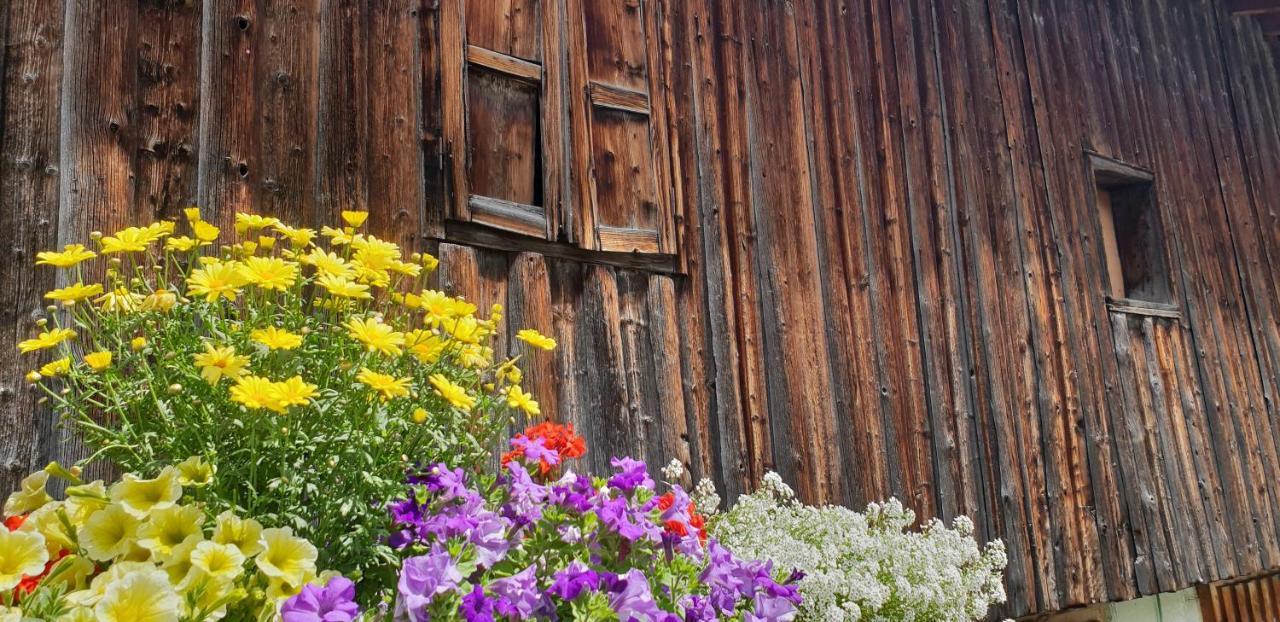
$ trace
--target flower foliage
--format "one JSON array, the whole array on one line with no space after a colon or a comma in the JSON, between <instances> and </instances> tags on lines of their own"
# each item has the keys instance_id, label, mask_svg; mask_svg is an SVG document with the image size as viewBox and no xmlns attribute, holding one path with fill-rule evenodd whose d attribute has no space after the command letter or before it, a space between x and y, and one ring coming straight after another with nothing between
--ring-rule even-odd
<instances>
[{"instance_id":1,"label":"flower foliage","mask_svg":"<svg viewBox=\"0 0 1280 622\"><path fill-rule=\"evenodd\" d=\"M662 622L717 620L783 621L792 619L799 597L790 580L779 581L771 563L742 560L714 540L708 540L695 505L678 485L660 496L643 463L626 458L613 459L614 474L601 480L569 472L551 482L554 470L542 471L542 465L561 465L566 453L581 455L585 448L570 428L544 423L517 437L502 473L487 486L459 470L438 463L409 478L409 495L389 508L399 528L392 541L406 553L398 584L397 620L464 620L474 622L501 620L626 620Z\"/></svg>"},{"instance_id":2,"label":"flower foliage","mask_svg":"<svg viewBox=\"0 0 1280 622\"><path fill-rule=\"evenodd\" d=\"M1008 558L999 540L980 548L973 536L973 524L967 517L958 517L950 529L936 519L925 524L922 531L911 530L916 515L896 500L870 505L863 514L840 507L815 507L802 504L776 473L769 473L757 493L741 497L731 510L714 518L711 533L738 554L772 560L778 567L798 569L805 575L798 585L803 598L798 621L835 621L983 620L992 604L1004 602L1005 598L1001 577Z\"/></svg>"},{"instance_id":3,"label":"flower foliage","mask_svg":"<svg viewBox=\"0 0 1280 622\"><path fill-rule=\"evenodd\" d=\"M77 245L39 254L39 264L60 268L71 285L48 293L55 304L35 335L19 344L22 351L45 357L28 376L84 435L96 454L134 472L151 473L194 454L216 466L220 476L204 493L211 511L238 510L258 516L270 527L289 527L320 545L322 562L362 581L381 568L386 571L382 587L390 590L396 559L386 544L385 503L399 494L408 460L444 461L470 469L487 460L514 409L537 413L537 402L519 387L518 358L495 361L490 342L502 328L500 306L481 313L473 303L432 289L429 278L439 261L427 254L405 254L397 245L359 230L368 214L346 211L342 229L305 230L262 215L237 214L234 233L203 220L193 207L183 225L167 221L93 237L98 248ZM526 329L516 354L554 347L554 341Z\"/></svg>"},{"instance_id":4,"label":"flower foliage","mask_svg":"<svg viewBox=\"0 0 1280 622\"><path fill-rule=\"evenodd\" d=\"M208 464L197 458L163 469L149 480L130 473L108 487L101 480L85 484L74 472L54 464L29 476L4 505L5 526L0 531L0 609L16 606L20 619L123 622L142 620L196 622L222 620L275 620L282 602L298 593L312 594L318 581L316 547L287 528L264 528L259 521L227 511L211 518L200 498L215 479ZM66 499L54 500L45 490L51 474L69 480Z\"/></svg>"}]
</instances>

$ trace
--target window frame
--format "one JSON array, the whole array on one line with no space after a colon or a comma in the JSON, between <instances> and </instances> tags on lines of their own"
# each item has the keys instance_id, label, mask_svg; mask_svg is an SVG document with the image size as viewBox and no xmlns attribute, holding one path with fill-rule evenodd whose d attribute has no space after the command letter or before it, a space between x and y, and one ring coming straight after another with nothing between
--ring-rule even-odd
<instances>
[{"instance_id":1,"label":"window frame","mask_svg":"<svg viewBox=\"0 0 1280 622\"><path fill-rule=\"evenodd\" d=\"M1097 246L1100 251L1100 284L1105 302L1110 311L1157 317L1180 319L1181 313L1176 298L1172 258L1165 221L1156 190L1156 176L1152 171L1086 149L1085 162L1090 189L1091 204L1098 233ZM1156 275L1160 280L1162 294L1151 299L1131 297L1124 280L1124 266L1120 259L1121 251L1115 223L1113 202L1116 190L1143 190L1147 195L1145 208L1151 232L1147 254L1159 260L1160 272Z\"/></svg>"},{"instance_id":2,"label":"window frame","mask_svg":"<svg viewBox=\"0 0 1280 622\"><path fill-rule=\"evenodd\" d=\"M470 43L467 32L467 0L440 0L438 15L443 147L448 163L444 231L446 239L492 244L502 241L506 249L549 251L548 245L565 247L558 254L607 264L653 266L657 271L675 272L680 264L678 230L681 208L673 174L674 142L669 125L667 63L663 51L668 39L659 1L629 0L624 11L637 11L643 27L646 94L591 80L586 57L588 37L583 3L597 0L540 0L541 65ZM539 93L536 135L541 174L534 181L541 185L542 207L475 194L470 184L472 171L470 76L477 70L537 86ZM643 116L649 140L648 148L635 151L652 155L655 199L631 207L656 207L656 229L605 227L598 220L597 182L592 139L592 116L597 109Z\"/></svg>"}]
</instances>

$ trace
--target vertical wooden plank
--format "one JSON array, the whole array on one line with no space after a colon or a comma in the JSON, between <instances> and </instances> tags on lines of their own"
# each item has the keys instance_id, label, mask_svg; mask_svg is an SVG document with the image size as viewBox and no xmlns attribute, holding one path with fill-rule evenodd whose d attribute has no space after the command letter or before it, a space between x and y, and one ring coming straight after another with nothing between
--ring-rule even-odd
<instances>
[{"instance_id":1,"label":"vertical wooden plank","mask_svg":"<svg viewBox=\"0 0 1280 622\"><path fill-rule=\"evenodd\" d=\"M50 444L43 437L57 435L50 410L36 405L39 396L25 383L24 374L37 365L37 359L19 354L16 343L31 337L46 301L41 297L56 284L54 270L32 268L38 251L54 248L58 241L60 153L60 105L63 67L64 9L62 2L6 3L0 10L4 24L3 70L0 74L0 203L0 283L6 284L0 290L0 431L0 494L8 494L40 462L42 449Z\"/></svg>"},{"instance_id":2,"label":"vertical wooden plank","mask_svg":"<svg viewBox=\"0 0 1280 622\"><path fill-rule=\"evenodd\" d=\"M137 200L152 219L179 217L181 208L197 204L198 113L200 109L200 72L203 2L173 2L169 0L147 0L140 3L138 27L138 121Z\"/></svg>"},{"instance_id":3,"label":"vertical wooden plank","mask_svg":"<svg viewBox=\"0 0 1280 622\"><path fill-rule=\"evenodd\" d=\"M393 2L375 3L367 9L369 22L366 66L371 90L376 85L377 96L368 98L368 138L366 179L371 230L409 249L421 250L421 237L427 233L428 211L424 193L424 156L422 139L422 75L420 69L420 0L397 0Z\"/></svg>"},{"instance_id":4,"label":"vertical wooden plank","mask_svg":"<svg viewBox=\"0 0 1280 622\"><path fill-rule=\"evenodd\" d=\"M575 346L572 373L575 377L578 420L583 436L594 450L586 459L585 466L598 473L608 471L610 455L643 455L643 430L634 413L629 409L621 328L619 291L614 270L603 266L586 266L583 270L583 284L574 339Z\"/></svg>"},{"instance_id":5,"label":"vertical wooden plank","mask_svg":"<svg viewBox=\"0 0 1280 622\"><path fill-rule=\"evenodd\" d=\"M236 212L254 211L258 180L262 179L257 151L259 118L257 107L259 85L255 78L255 69L260 53L254 42L260 29L258 3L254 0L231 0L220 2L210 1L203 4L202 26L201 81L199 139L200 150L198 176L199 200L204 218L228 229Z\"/></svg>"},{"instance_id":6,"label":"vertical wooden plank","mask_svg":"<svg viewBox=\"0 0 1280 622\"><path fill-rule=\"evenodd\" d=\"M627 417L637 428L638 452L634 457L645 461L656 469L666 464L667 460L663 438L664 430L662 426L664 419L660 401L659 385L654 366L654 353L651 346L652 332L648 306L650 279L647 275L628 270L618 270L616 274L619 302L619 312L622 354L622 371L625 379Z\"/></svg>"},{"instance_id":7,"label":"vertical wooden plank","mask_svg":"<svg viewBox=\"0 0 1280 622\"><path fill-rule=\"evenodd\" d=\"M341 210L368 211L370 125L376 121L372 114L370 92L378 94L372 99L381 98L391 85L375 80L370 70L375 64L370 48L370 6L358 0L321 0L318 15L318 36L307 43L319 46L316 50L318 123L315 130L316 204L316 223L331 226L339 222ZM374 225L386 226L388 220L384 214L375 219L371 213L370 230L377 234Z\"/></svg>"},{"instance_id":8,"label":"vertical wooden plank","mask_svg":"<svg viewBox=\"0 0 1280 622\"><path fill-rule=\"evenodd\" d=\"M652 357L652 371L657 397L654 411L650 416L656 419L657 424L653 426L657 438L651 442L650 456L660 452L664 464L674 459L688 466L693 462L691 434L701 433L696 429L691 431L684 390L684 376L681 357L682 351L678 320L677 296L673 279L665 275L648 275L646 303L649 321L649 341L647 345ZM692 480L686 480L684 484L693 484ZM652 445L660 445L660 451Z\"/></svg>"},{"instance_id":9,"label":"vertical wooden plank","mask_svg":"<svg viewBox=\"0 0 1280 622\"><path fill-rule=\"evenodd\" d=\"M258 56L256 71L257 92L256 111L261 120L257 148L259 156L259 211L299 224L319 224L316 197L318 177L316 148L322 139L318 122L319 14L319 0L262 0L255 52Z\"/></svg>"},{"instance_id":10,"label":"vertical wooden plank","mask_svg":"<svg viewBox=\"0 0 1280 622\"><path fill-rule=\"evenodd\" d=\"M540 254L526 252L515 256L510 263L507 293L507 313L508 339L513 345L512 354L516 354L513 335L517 331L530 327L556 339L562 344L558 349L563 350L563 335L557 332L554 322L549 274L545 260ZM528 354L523 356L519 364L526 379L523 384L526 391L533 392L546 419L554 421L565 421L560 405L554 354L524 349Z\"/></svg>"}]
</instances>

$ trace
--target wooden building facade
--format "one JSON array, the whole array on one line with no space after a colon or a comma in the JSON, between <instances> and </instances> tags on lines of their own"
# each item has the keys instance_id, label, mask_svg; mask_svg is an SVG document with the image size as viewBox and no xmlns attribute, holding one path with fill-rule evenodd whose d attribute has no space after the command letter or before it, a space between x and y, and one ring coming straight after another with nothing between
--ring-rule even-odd
<instances>
[{"instance_id":1,"label":"wooden building facade","mask_svg":"<svg viewBox=\"0 0 1280 622\"><path fill-rule=\"evenodd\" d=\"M316 225L334 223L341 209L368 209L375 231L442 257L441 284L482 304L506 304L514 326L535 326L560 340L558 353L528 373L545 410L584 429L597 467L611 452L686 462L734 494L775 469L809 498L853 505L895 494L924 516L971 515L983 536L1008 544L1009 616L1131 598L1280 568L1280 83L1258 0L1144 0L7 0L0 5L0 487L5 494L34 465L78 451L25 388L15 343L29 335L53 276L31 268L35 252L199 204L211 221L249 210Z\"/></svg>"}]
</instances>

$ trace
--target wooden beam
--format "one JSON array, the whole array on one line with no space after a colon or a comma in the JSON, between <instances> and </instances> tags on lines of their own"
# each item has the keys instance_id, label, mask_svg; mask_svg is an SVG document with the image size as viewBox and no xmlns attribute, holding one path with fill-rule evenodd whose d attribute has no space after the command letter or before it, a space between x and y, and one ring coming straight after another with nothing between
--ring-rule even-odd
<instances>
[{"instance_id":1,"label":"wooden beam","mask_svg":"<svg viewBox=\"0 0 1280 622\"><path fill-rule=\"evenodd\" d=\"M1280 0L1227 0L1227 4L1228 10L1234 14L1241 15L1256 15L1270 13L1280 12Z\"/></svg>"}]
</instances>

